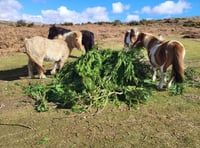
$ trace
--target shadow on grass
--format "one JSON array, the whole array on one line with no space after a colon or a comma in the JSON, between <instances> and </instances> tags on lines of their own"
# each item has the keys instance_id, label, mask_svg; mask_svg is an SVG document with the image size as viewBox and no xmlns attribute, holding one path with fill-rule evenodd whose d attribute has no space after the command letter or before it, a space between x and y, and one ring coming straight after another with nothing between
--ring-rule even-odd
<instances>
[{"instance_id":1,"label":"shadow on grass","mask_svg":"<svg viewBox=\"0 0 200 148\"><path fill-rule=\"evenodd\" d=\"M27 77L27 72L28 74L27 67L28 66L24 66L22 67L9 70L0 71L0 80L2 80L11 81L20 79L20 77Z\"/></svg>"},{"instance_id":2,"label":"shadow on grass","mask_svg":"<svg viewBox=\"0 0 200 148\"><path fill-rule=\"evenodd\" d=\"M27 66L24 66L22 67L9 70L0 71L0 80L7 81L12 81L21 79L25 77L26 78L28 78L28 70ZM44 74L47 76L50 75L50 70L46 70L48 71ZM38 73L36 72L38 71L34 70L34 75Z\"/></svg>"}]
</instances>

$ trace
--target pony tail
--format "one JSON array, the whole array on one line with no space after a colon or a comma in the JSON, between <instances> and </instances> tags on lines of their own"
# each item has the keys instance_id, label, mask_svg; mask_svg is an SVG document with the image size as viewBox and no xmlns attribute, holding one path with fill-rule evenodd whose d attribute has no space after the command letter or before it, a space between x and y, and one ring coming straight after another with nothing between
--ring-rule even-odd
<instances>
[{"instance_id":1,"label":"pony tail","mask_svg":"<svg viewBox=\"0 0 200 148\"><path fill-rule=\"evenodd\" d=\"M36 58L33 57L35 56L30 55L32 54L27 53L28 57L34 62L43 73L47 72L46 71L42 65L40 64Z\"/></svg>"},{"instance_id":2,"label":"pony tail","mask_svg":"<svg viewBox=\"0 0 200 148\"><path fill-rule=\"evenodd\" d=\"M182 49L178 48L181 47L176 45L174 47L174 53L175 57L172 64L173 66L172 71L173 69L173 74L175 78L175 82L180 83L182 83L184 80L184 46L183 49ZM178 51L178 49L182 50L180 51Z\"/></svg>"}]
</instances>

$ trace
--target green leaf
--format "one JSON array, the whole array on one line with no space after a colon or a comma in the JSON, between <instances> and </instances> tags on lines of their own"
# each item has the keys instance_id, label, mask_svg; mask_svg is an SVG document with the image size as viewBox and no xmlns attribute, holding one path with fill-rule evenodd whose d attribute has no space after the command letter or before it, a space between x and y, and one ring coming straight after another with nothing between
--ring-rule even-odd
<instances>
[{"instance_id":1,"label":"green leaf","mask_svg":"<svg viewBox=\"0 0 200 148\"><path fill-rule=\"evenodd\" d=\"M51 139L47 137L43 137L39 142L39 144L44 144L46 143Z\"/></svg>"}]
</instances>

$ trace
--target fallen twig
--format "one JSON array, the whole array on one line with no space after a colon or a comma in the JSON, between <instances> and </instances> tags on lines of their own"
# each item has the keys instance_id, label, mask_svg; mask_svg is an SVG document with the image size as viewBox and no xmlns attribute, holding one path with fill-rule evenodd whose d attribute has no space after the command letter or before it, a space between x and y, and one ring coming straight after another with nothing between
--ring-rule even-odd
<instances>
[{"instance_id":1,"label":"fallen twig","mask_svg":"<svg viewBox=\"0 0 200 148\"><path fill-rule=\"evenodd\" d=\"M9 123L0 123L0 125L5 126L15 126L27 128L30 129L34 129L32 127L22 124L17 124L13 123L15 124Z\"/></svg>"}]
</instances>

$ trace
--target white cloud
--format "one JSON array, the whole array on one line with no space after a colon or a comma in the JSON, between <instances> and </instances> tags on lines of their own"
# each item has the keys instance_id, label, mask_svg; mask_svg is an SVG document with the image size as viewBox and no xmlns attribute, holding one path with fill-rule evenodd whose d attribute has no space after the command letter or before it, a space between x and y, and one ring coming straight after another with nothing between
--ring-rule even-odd
<instances>
[{"instance_id":1,"label":"white cloud","mask_svg":"<svg viewBox=\"0 0 200 148\"><path fill-rule=\"evenodd\" d=\"M0 0L0 20L16 20L20 18L18 11L22 8L21 4L16 0Z\"/></svg>"},{"instance_id":2,"label":"white cloud","mask_svg":"<svg viewBox=\"0 0 200 148\"><path fill-rule=\"evenodd\" d=\"M142 12L144 13L151 14L157 14L161 15L166 14L168 15L179 14L183 13L183 11L191 8L190 3L187 3L187 2L183 0L179 0L176 4L174 1L166 1L152 8L150 6L146 6L142 8Z\"/></svg>"},{"instance_id":3,"label":"white cloud","mask_svg":"<svg viewBox=\"0 0 200 148\"><path fill-rule=\"evenodd\" d=\"M88 21L92 22L105 21L109 21L109 19L107 11L105 7L91 7L93 8L88 8L83 12L83 16L87 18Z\"/></svg>"},{"instance_id":4,"label":"white cloud","mask_svg":"<svg viewBox=\"0 0 200 148\"><path fill-rule=\"evenodd\" d=\"M62 6L57 9L58 10L43 10L42 13L43 21L47 23L61 23L65 22L80 23L94 22L103 21L109 21L109 18L105 7L96 7L88 8L81 13L79 13L75 11L70 10L64 6Z\"/></svg>"},{"instance_id":5,"label":"white cloud","mask_svg":"<svg viewBox=\"0 0 200 148\"><path fill-rule=\"evenodd\" d=\"M128 5L124 5L120 2L115 2L117 3L112 3L112 12L115 13L121 13L125 10L127 10L131 7Z\"/></svg>"},{"instance_id":6,"label":"white cloud","mask_svg":"<svg viewBox=\"0 0 200 148\"><path fill-rule=\"evenodd\" d=\"M23 14L20 19L25 20L28 22L34 22L39 23L44 22L42 16L40 15L35 15Z\"/></svg>"},{"instance_id":7,"label":"white cloud","mask_svg":"<svg viewBox=\"0 0 200 148\"><path fill-rule=\"evenodd\" d=\"M62 6L57 9L58 10L43 10L42 13L43 22L46 23L61 23L65 22L80 23L86 23L90 21L90 22L105 21L109 21L108 15L106 9L107 8L101 7L96 7L88 8L81 13L79 13L75 11L70 10L64 6Z\"/></svg>"},{"instance_id":8,"label":"white cloud","mask_svg":"<svg viewBox=\"0 0 200 148\"><path fill-rule=\"evenodd\" d=\"M140 19L139 15L128 15L126 18L126 22L137 21L141 20Z\"/></svg>"},{"instance_id":9,"label":"white cloud","mask_svg":"<svg viewBox=\"0 0 200 148\"><path fill-rule=\"evenodd\" d=\"M20 14L20 9L21 11L22 5L16 0L0 0L0 20L16 21L22 19L29 22L33 22L50 23L58 23L71 22L75 24L76 23L99 22L97 21L109 21L108 13L105 7L93 7L85 9L83 12L77 12L73 10L71 10L64 6L60 6L59 8L52 10L53 9L45 10L41 10L41 14L36 15L26 14ZM32 1L39 2L45 2L45 0L34 0Z\"/></svg>"},{"instance_id":10,"label":"white cloud","mask_svg":"<svg viewBox=\"0 0 200 148\"><path fill-rule=\"evenodd\" d=\"M151 7L150 6L146 6L142 8L142 12L145 13L150 14L148 13L152 13Z\"/></svg>"},{"instance_id":11,"label":"white cloud","mask_svg":"<svg viewBox=\"0 0 200 148\"><path fill-rule=\"evenodd\" d=\"M42 10L41 15L43 22L44 23L58 23L69 22L78 23L78 20L80 16L80 14L74 11L70 10L64 6L59 7L57 10Z\"/></svg>"}]
</instances>

